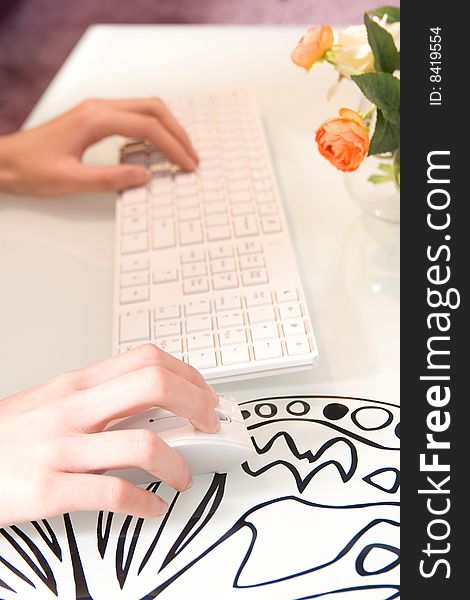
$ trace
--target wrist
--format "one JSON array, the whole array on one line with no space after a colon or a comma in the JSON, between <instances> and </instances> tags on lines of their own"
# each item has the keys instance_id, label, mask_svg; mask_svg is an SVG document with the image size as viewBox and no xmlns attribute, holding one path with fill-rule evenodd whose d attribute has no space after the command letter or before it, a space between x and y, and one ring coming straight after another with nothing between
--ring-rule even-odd
<instances>
[{"instance_id":1,"label":"wrist","mask_svg":"<svg viewBox=\"0 0 470 600\"><path fill-rule=\"evenodd\" d=\"M17 180L18 182L17 170L15 164L15 155L16 151L14 147L16 146L15 141L16 134L9 134L11 135L0 136L0 191L12 194L17 193Z\"/></svg>"}]
</instances>

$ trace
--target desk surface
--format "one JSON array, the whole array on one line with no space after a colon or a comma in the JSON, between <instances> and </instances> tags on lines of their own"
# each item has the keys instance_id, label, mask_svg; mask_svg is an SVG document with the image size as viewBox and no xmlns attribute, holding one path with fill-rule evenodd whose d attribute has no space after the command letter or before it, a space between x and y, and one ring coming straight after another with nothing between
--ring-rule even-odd
<instances>
[{"instance_id":1,"label":"desk surface","mask_svg":"<svg viewBox=\"0 0 470 600\"><path fill-rule=\"evenodd\" d=\"M316 152L313 139L316 126L340 107L358 105L356 86L344 81L333 100L326 101L327 88L335 82L335 72L327 65L316 66L308 76L290 62L289 53L303 29L291 27L176 26L94 26L86 32L35 108L25 125L30 127L54 116L86 97L172 96L227 87L250 86L256 91L276 169L320 352L320 361L312 371L216 386L242 401L275 395L333 395L362 397L398 405L399 382L399 227L365 216L349 197L342 176ZM111 193L61 199L0 198L0 366L0 398L65 370L79 368L110 354L111 328L114 197ZM117 156L118 138L109 138L88 151L86 161L97 164L113 163Z\"/></svg>"}]
</instances>

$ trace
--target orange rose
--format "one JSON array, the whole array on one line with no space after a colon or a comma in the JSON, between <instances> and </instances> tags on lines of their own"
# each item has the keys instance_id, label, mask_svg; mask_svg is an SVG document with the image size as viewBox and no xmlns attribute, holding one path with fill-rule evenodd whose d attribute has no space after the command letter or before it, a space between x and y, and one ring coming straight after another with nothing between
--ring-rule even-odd
<instances>
[{"instance_id":1,"label":"orange rose","mask_svg":"<svg viewBox=\"0 0 470 600\"><path fill-rule=\"evenodd\" d=\"M316 133L316 140L320 153L332 163L338 169L344 171L353 171L357 169L367 154L369 146L369 136L365 126L365 122L359 114L347 108L342 108L339 112L339 117L329 119L320 126Z\"/></svg>"},{"instance_id":2,"label":"orange rose","mask_svg":"<svg viewBox=\"0 0 470 600\"><path fill-rule=\"evenodd\" d=\"M291 54L292 61L297 65L303 67L308 70L312 67L314 63L321 59L328 50L332 47L334 40L332 28L328 25L316 25L309 28L306 34L301 38Z\"/></svg>"}]
</instances>

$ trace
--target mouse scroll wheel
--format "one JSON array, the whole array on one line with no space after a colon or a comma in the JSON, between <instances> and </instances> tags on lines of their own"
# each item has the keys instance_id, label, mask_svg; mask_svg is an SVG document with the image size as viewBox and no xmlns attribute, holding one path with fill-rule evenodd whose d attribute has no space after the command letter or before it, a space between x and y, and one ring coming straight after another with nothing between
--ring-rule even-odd
<instances>
[{"instance_id":1,"label":"mouse scroll wheel","mask_svg":"<svg viewBox=\"0 0 470 600\"><path fill-rule=\"evenodd\" d=\"M217 409L215 409L215 411L219 417L221 422L231 422L231 418L219 410Z\"/></svg>"}]
</instances>

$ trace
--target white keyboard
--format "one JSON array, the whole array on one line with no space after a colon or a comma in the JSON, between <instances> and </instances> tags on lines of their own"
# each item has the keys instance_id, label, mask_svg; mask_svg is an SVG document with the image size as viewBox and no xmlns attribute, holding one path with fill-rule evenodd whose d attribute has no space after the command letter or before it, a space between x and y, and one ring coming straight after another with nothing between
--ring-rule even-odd
<instances>
[{"instance_id":1,"label":"white keyboard","mask_svg":"<svg viewBox=\"0 0 470 600\"><path fill-rule=\"evenodd\" d=\"M145 165L153 174L147 186L125 190L116 204L115 278L113 328L113 353L119 353L146 342L151 342L200 370L207 380L218 381L278 373L310 367L318 355L316 343L255 98L251 92L233 91L219 94L177 99L167 105L189 133L200 158L199 168L193 173L184 173L146 142L130 142L121 149L121 161Z\"/></svg>"}]
</instances>

